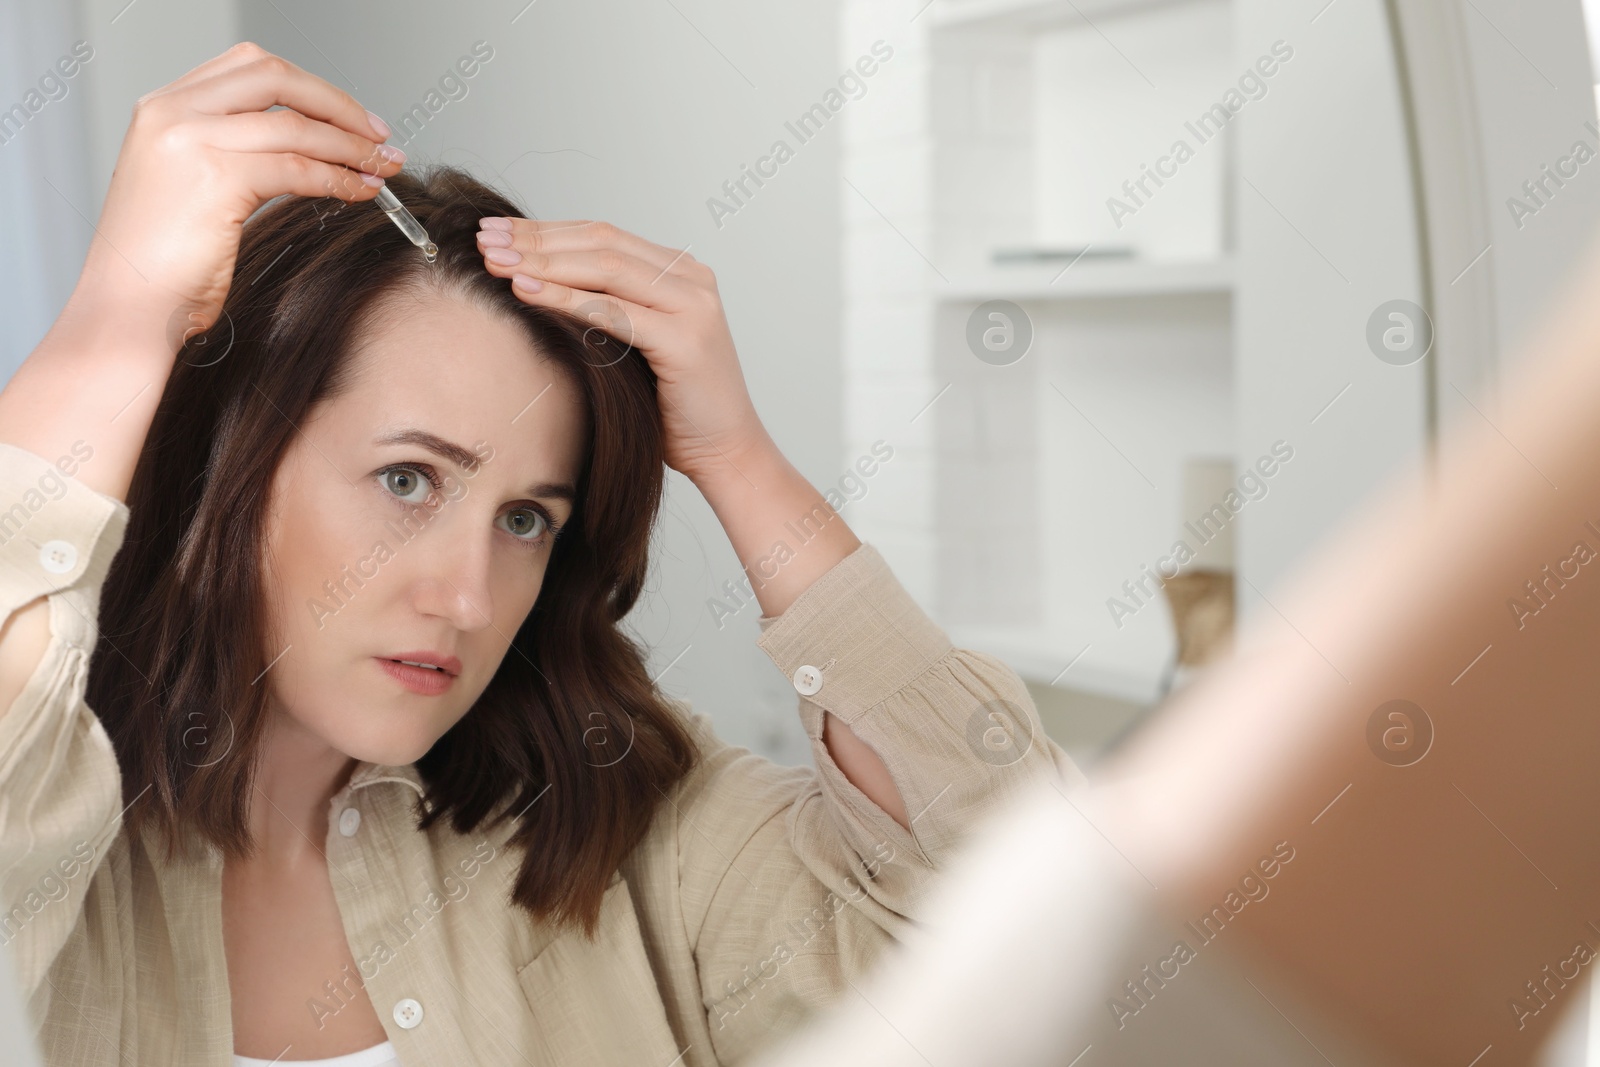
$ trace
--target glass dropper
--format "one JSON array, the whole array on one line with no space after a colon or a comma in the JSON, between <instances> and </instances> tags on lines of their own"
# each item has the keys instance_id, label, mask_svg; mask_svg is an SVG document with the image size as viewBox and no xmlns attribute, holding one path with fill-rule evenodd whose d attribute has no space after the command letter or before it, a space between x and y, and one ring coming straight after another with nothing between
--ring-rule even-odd
<instances>
[{"instance_id":1,"label":"glass dropper","mask_svg":"<svg viewBox=\"0 0 1600 1067\"><path fill-rule=\"evenodd\" d=\"M435 262L437 254L437 246L429 237L425 229L418 221L401 203L388 186L381 186L375 201L411 242L421 249L429 263Z\"/></svg>"}]
</instances>

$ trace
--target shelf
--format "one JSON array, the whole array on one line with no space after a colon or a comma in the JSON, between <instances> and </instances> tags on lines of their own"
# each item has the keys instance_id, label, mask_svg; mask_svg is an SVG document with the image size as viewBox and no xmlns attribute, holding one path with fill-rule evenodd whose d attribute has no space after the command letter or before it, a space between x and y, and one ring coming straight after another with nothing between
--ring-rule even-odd
<instances>
[{"instance_id":1,"label":"shelf","mask_svg":"<svg viewBox=\"0 0 1600 1067\"><path fill-rule=\"evenodd\" d=\"M997 299L1020 301L1064 300L1192 294L1231 294L1235 280L1232 260L1181 262L1154 262L1134 260L1083 260L1063 272L1064 264L1035 264L992 268L956 279L949 287L935 290L940 301L979 301Z\"/></svg>"},{"instance_id":2,"label":"shelf","mask_svg":"<svg viewBox=\"0 0 1600 1067\"><path fill-rule=\"evenodd\" d=\"M965 28L1018 31L1057 26L1085 25L1089 21L1097 22L1161 8L1201 2L1206 0L933 0L930 12L935 26L942 28Z\"/></svg>"}]
</instances>

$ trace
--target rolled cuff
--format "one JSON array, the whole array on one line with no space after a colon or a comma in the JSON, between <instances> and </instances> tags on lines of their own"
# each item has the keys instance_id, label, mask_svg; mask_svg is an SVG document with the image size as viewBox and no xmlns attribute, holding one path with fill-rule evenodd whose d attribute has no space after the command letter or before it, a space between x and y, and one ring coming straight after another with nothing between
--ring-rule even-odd
<instances>
[{"instance_id":1,"label":"rolled cuff","mask_svg":"<svg viewBox=\"0 0 1600 1067\"><path fill-rule=\"evenodd\" d=\"M64 456L53 462L17 446L0 442L0 622L38 597L74 587L92 587L102 585L123 539L130 513L125 503L90 488L67 472L76 472L82 459L75 455Z\"/></svg>"}]
</instances>

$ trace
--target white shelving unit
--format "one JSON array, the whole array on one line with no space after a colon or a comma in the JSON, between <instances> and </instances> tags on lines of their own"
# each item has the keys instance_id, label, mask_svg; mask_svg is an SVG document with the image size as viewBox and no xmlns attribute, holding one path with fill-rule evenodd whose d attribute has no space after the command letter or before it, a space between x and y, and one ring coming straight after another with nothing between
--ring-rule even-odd
<instances>
[{"instance_id":1,"label":"white shelving unit","mask_svg":"<svg viewBox=\"0 0 1600 1067\"><path fill-rule=\"evenodd\" d=\"M1175 658L1176 641L1160 589L1119 627L1106 602L1170 548L1180 531L1184 462L1234 452L1230 130L1201 143L1183 129L1234 79L1230 0L936 0L916 19L879 0L845 0L846 51L856 55L879 36L896 48L872 104L847 114L843 168L847 181L844 331L848 427L858 451L904 410L902 492L865 500L853 523L894 557L901 577L960 644L999 655L1030 680L1146 706L1158 700ZM1005 300L1022 307L1034 334L1027 356L1005 367L982 362L967 346L967 320L980 303ZM1193 159L1134 206L1126 189L1182 135L1196 141ZM998 262L997 252L1038 249L1037 262ZM1114 195L1136 209L1120 220L1107 203Z\"/></svg>"}]
</instances>

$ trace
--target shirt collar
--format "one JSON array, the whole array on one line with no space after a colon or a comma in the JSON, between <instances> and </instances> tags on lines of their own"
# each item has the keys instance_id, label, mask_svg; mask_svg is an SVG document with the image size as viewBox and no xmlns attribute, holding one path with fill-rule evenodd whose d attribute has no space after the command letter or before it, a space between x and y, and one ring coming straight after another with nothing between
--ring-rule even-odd
<instances>
[{"instance_id":1,"label":"shirt collar","mask_svg":"<svg viewBox=\"0 0 1600 1067\"><path fill-rule=\"evenodd\" d=\"M359 761L346 786L347 791L352 793L366 786L385 781L400 782L410 786L420 797L425 796L425 786L414 764L399 766L377 764L366 761Z\"/></svg>"}]
</instances>

